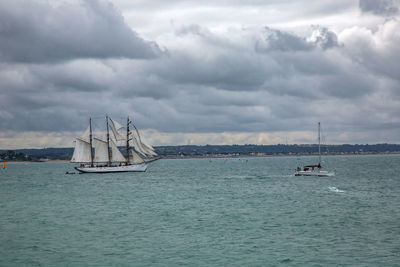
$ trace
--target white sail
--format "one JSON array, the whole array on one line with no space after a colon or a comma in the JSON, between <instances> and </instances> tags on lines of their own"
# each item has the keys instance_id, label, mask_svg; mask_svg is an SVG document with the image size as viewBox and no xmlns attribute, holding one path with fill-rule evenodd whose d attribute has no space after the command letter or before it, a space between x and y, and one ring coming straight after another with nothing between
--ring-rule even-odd
<instances>
[{"instance_id":1,"label":"white sail","mask_svg":"<svg viewBox=\"0 0 400 267\"><path fill-rule=\"evenodd\" d=\"M94 137L93 142L95 150L94 162L108 162L109 160L108 149L107 142L104 141Z\"/></svg>"},{"instance_id":2,"label":"white sail","mask_svg":"<svg viewBox=\"0 0 400 267\"><path fill-rule=\"evenodd\" d=\"M142 147L143 145L146 149L151 151L155 153L155 149L151 146L146 143L142 142Z\"/></svg>"},{"instance_id":3,"label":"white sail","mask_svg":"<svg viewBox=\"0 0 400 267\"><path fill-rule=\"evenodd\" d=\"M157 154L153 151L148 148L147 147L147 146L138 140L134 137L133 138L134 146L137 151L141 154L145 156L157 156Z\"/></svg>"},{"instance_id":4,"label":"white sail","mask_svg":"<svg viewBox=\"0 0 400 267\"><path fill-rule=\"evenodd\" d=\"M121 130L121 129L125 127L123 126L117 122L112 120L110 117L109 117L111 124L114 128L117 131Z\"/></svg>"},{"instance_id":5,"label":"white sail","mask_svg":"<svg viewBox=\"0 0 400 267\"><path fill-rule=\"evenodd\" d=\"M133 145L136 151L140 153L141 155L146 156L146 153L145 152L138 141L134 135L132 135L131 139L129 139L133 141Z\"/></svg>"},{"instance_id":6,"label":"white sail","mask_svg":"<svg viewBox=\"0 0 400 267\"><path fill-rule=\"evenodd\" d=\"M153 151L154 152L155 152L153 147L147 143L145 139L143 138L144 137L140 138L141 143L142 141L142 146L149 150Z\"/></svg>"},{"instance_id":7,"label":"white sail","mask_svg":"<svg viewBox=\"0 0 400 267\"><path fill-rule=\"evenodd\" d=\"M114 162L126 162L126 160L125 158L119 150L117 146L112 139L111 141L110 139L110 143L112 150L112 154L111 161Z\"/></svg>"},{"instance_id":8,"label":"white sail","mask_svg":"<svg viewBox=\"0 0 400 267\"><path fill-rule=\"evenodd\" d=\"M144 143L141 138L138 130L135 125L133 125L135 129L136 133L138 137L138 142L137 142L141 149L144 153L145 155L150 156L154 156L158 155L154 152L154 149L150 146Z\"/></svg>"},{"instance_id":9,"label":"white sail","mask_svg":"<svg viewBox=\"0 0 400 267\"><path fill-rule=\"evenodd\" d=\"M157 156L157 155L154 151L149 148L149 146L142 142L141 143L141 139L137 140L136 138L136 141L137 145L142 153L143 154L147 156Z\"/></svg>"},{"instance_id":10,"label":"white sail","mask_svg":"<svg viewBox=\"0 0 400 267\"><path fill-rule=\"evenodd\" d=\"M153 151L154 153L155 149L153 147L146 142L145 143L145 139L141 138L141 140L142 146L149 150Z\"/></svg>"},{"instance_id":11,"label":"white sail","mask_svg":"<svg viewBox=\"0 0 400 267\"><path fill-rule=\"evenodd\" d=\"M146 144L142 143L141 144L143 149L145 150L146 154L146 155L151 156L157 156L157 153L156 153L152 150L149 148L148 147Z\"/></svg>"},{"instance_id":12,"label":"white sail","mask_svg":"<svg viewBox=\"0 0 400 267\"><path fill-rule=\"evenodd\" d=\"M132 149L131 148L132 157L132 161L137 164L144 163L145 161Z\"/></svg>"},{"instance_id":13,"label":"white sail","mask_svg":"<svg viewBox=\"0 0 400 267\"><path fill-rule=\"evenodd\" d=\"M91 147L89 142L86 142L86 141L79 138L76 138L75 145L75 147L73 155L71 159L71 162L84 163L90 163L91 161L90 155L91 151Z\"/></svg>"},{"instance_id":14,"label":"white sail","mask_svg":"<svg viewBox=\"0 0 400 267\"><path fill-rule=\"evenodd\" d=\"M125 138L116 130L112 124L110 124L110 128L113 134L115 140L118 141L126 140L126 138Z\"/></svg>"},{"instance_id":15,"label":"white sail","mask_svg":"<svg viewBox=\"0 0 400 267\"><path fill-rule=\"evenodd\" d=\"M90 141L90 124L85 131L79 138L84 141L89 143Z\"/></svg>"}]
</instances>

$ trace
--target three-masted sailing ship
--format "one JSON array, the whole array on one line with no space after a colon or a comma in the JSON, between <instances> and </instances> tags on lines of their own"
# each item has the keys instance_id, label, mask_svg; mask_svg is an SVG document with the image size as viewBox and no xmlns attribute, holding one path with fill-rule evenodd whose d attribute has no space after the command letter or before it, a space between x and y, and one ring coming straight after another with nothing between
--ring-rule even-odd
<instances>
[{"instance_id":1,"label":"three-masted sailing ship","mask_svg":"<svg viewBox=\"0 0 400 267\"><path fill-rule=\"evenodd\" d=\"M105 140L93 136L92 129L92 122L90 117L89 121L89 125L85 132L79 137L75 139L75 147L71 162L81 164L74 168L82 173L101 173L124 172L145 172L149 163L159 159L153 147L145 143L142 139L136 126L132 124L135 131L131 133L130 128L131 120L127 117L126 127L113 120L107 114L106 119L106 136ZM122 154L117 145L121 141L125 143L125 155ZM133 148L131 146L132 142Z\"/></svg>"}]
</instances>

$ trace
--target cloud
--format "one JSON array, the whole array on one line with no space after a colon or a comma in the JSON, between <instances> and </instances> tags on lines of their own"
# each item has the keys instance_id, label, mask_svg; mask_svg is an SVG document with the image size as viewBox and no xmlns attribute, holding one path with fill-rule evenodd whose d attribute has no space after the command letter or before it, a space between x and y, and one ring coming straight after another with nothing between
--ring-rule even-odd
<instances>
[{"instance_id":1,"label":"cloud","mask_svg":"<svg viewBox=\"0 0 400 267\"><path fill-rule=\"evenodd\" d=\"M313 43L323 49L326 49L336 47L339 45L337 36L334 32L329 30L328 28L319 26L314 26L313 29L314 27L312 34L308 39L309 43Z\"/></svg>"},{"instance_id":2,"label":"cloud","mask_svg":"<svg viewBox=\"0 0 400 267\"><path fill-rule=\"evenodd\" d=\"M400 80L400 71L397 67L400 57L400 38L398 34L400 30L400 22L394 19L392 20L388 20L381 24L375 32L368 28L362 27L354 27L346 29L340 33L339 40L345 44L343 51L347 57L368 69L371 72L375 74L389 79Z\"/></svg>"},{"instance_id":3,"label":"cloud","mask_svg":"<svg viewBox=\"0 0 400 267\"><path fill-rule=\"evenodd\" d=\"M39 138L42 133L48 141L65 132L66 138L86 127L88 118L92 117L96 129L104 129L104 114L107 113L116 120L123 121L128 114L140 129L144 129L150 142L154 144L272 143L284 142L285 136L292 136L293 143L310 140L317 121L321 121L327 133L333 133L332 142L348 142L361 140L378 143L384 137L376 129L386 133L394 140L398 140L395 124L399 125L400 87L400 75L398 66L400 51L399 26L398 19L364 15L354 19L356 25L336 27L336 18L343 16L329 11L333 2L323 1L310 13L311 19L301 23L301 27L289 27L305 19L304 11L296 2L287 1L281 6L279 2L243 6L235 0L233 7L216 6L220 11L235 10L242 7L259 19L259 12L284 6L297 7L302 14L292 20L285 18L277 19L283 27L275 27L268 24L252 25L253 20L240 19L240 25L234 20L228 25L225 16L221 23L213 17L215 25L188 20L184 23L174 22L149 31L153 34L159 32L154 41L169 52L164 53L139 37L133 32L147 33L148 28L133 27L134 31L127 26L118 10L107 2L62 2L64 3L33 2L32 9L43 6L44 18L52 18L43 25L28 17L33 34L16 30L18 38L1 33L2 40L14 40L18 46L34 35L38 44L49 43L45 49L35 43L32 49L20 55L29 60L21 60L16 52L0 44L0 55L8 55L8 60L0 62L0 129L14 133L40 133L31 138ZM80 34L89 33L89 39L71 38L71 33L62 31L69 17L73 17L83 25ZM332 8L347 18L360 13L357 5L348 15L348 2L340 1L339 5ZM161 14L148 8L154 4L146 3L142 16L158 18ZM10 16L3 20L15 26L17 17L23 20L20 9L12 11L19 16ZM191 2L174 1L173 6L185 6L194 12ZM216 8L213 3L198 7L203 12ZM61 39L66 43L57 43L61 49L56 53L49 48L56 48L54 39ZM18 5L12 3L6 8L2 8L3 15ZM93 56L92 47L101 47L103 52ZM131 37L147 49L130 42ZM76 54L74 47L86 52ZM59 15L61 8L65 9L66 15ZM129 54L131 47L139 55ZM325 18L328 23L322 23L318 16ZM177 16L186 16L178 9ZM284 12L297 13L292 8ZM111 25L117 30L110 33ZM91 25L98 20L99 26ZM13 138L7 137L6 144ZM55 35L53 28L59 30Z\"/></svg>"},{"instance_id":4,"label":"cloud","mask_svg":"<svg viewBox=\"0 0 400 267\"><path fill-rule=\"evenodd\" d=\"M272 51L282 51L286 52L291 51L303 51L308 50L313 48L306 41L304 38L301 38L291 34L283 32L279 30L272 30L267 27L265 29L263 38L259 40L255 43L255 50L262 53L262 52L266 53Z\"/></svg>"},{"instance_id":5,"label":"cloud","mask_svg":"<svg viewBox=\"0 0 400 267\"><path fill-rule=\"evenodd\" d=\"M369 12L377 15L390 16L398 14L399 10L399 5L394 2L396 1L390 0L360 0L359 2L359 6L362 12Z\"/></svg>"},{"instance_id":6,"label":"cloud","mask_svg":"<svg viewBox=\"0 0 400 267\"><path fill-rule=\"evenodd\" d=\"M311 36L307 38L303 37L300 37L290 33L277 30L271 29L267 27L264 29L262 38L258 39L255 44L255 51L262 53L267 53L273 51L293 52L298 51L305 51L313 49L318 47L324 49L332 48L338 46L338 42L336 34L325 27L317 26L313 26L313 30Z\"/></svg>"},{"instance_id":7,"label":"cloud","mask_svg":"<svg viewBox=\"0 0 400 267\"><path fill-rule=\"evenodd\" d=\"M216 34L209 30L198 27L195 32L204 32L199 35L188 31L184 34L178 34L179 41L169 47L169 56L147 61L125 60L100 60L89 59L75 60L60 64L42 64L30 65L16 64L4 66L0 74L4 82L2 87L10 90L0 102L7 112L23 120L6 119L0 122L1 127L14 130L80 130L89 116L98 116L105 113L115 116L131 114L141 128L153 128L162 132L184 132L197 133L204 132L245 131L256 132L298 129L304 130L308 127L302 120L336 120L335 110L339 103L348 102L347 107L340 113L344 121L348 118L354 120L347 113L382 86L375 80L378 73L372 72L367 65L357 63L349 59L349 53L354 57L353 46L360 46L341 34L343 46L332 45L330 49L322 49L317 41L306 41L307 37L297 37L309 45L309 49L286 50L276 49L260 53L254 49L255 45L265 34L265 28L238 29ZM283 40L291 40L288 33L281 33ZM382 34L378 31L374 36ZM366 109L365 114L371 113Z\"/></svg>"},{"instance_id":8,"label":"cloud","mask_svg":"<svg viewBox=\"0 0 400 267\"><path fill-rule=\"evenodd\" d=\"M145 41L130 29L119 12L110 2L89 0L69 1L62 2L57 5L53 5L46 1L28 1L17 0L0 2L0 57L1 61L16 62L37 63L52 62L82 58L153 58L162 52L155 42Z\"/></svg>"}]
</instances>

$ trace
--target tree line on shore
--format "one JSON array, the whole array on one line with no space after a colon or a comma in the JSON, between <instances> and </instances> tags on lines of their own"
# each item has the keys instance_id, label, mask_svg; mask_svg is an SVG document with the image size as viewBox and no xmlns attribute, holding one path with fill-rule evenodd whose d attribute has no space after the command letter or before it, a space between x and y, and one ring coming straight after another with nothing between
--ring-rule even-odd
<instances>
[{"instance_id":1,"label":"tree line on shore","mask_svg":"<svg viewBox=\"0 0 400 267\"><path fill-rule=\"evenodd\" d=\"M248 144L244 145L190 145L168 146L155 146L156 153L163 157L191 157L214 156L257 156L280 155L301 155L316 154L318 151L318 145L314 144L297 144L287 145L283 144L271 145L259 145ZM11 161L30 161L53 160L69 160L73 152L73 148L44 148L42 149L28 149L6 150L0 150L0 160ZM392 153L400 153L400 144L385 144L356 144L326 145L322 146L321 151L324 154L369 154Z\"/></svg>"}]
</instances>

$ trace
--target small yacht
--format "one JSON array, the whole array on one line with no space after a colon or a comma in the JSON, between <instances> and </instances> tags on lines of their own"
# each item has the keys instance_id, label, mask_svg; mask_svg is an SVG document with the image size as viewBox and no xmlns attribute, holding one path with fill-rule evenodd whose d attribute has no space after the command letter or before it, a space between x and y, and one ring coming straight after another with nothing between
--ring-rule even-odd
<instances>
[{"instance_id":1,"label":"small yacht","mask_svg":"<svg viewBox=\"0 0 400 267\"><path fill-rule=\"evenodd\" d=\"M335 172L332 171L322 170L321 161L321 148L320 139L321 141L320 134L321 130L320 129L320 122L318 122L318 164L304 166L303 168L297 167L295 174L295 176L316 176L323 177L334 176Z\"/></svg>"}]
</instances>

